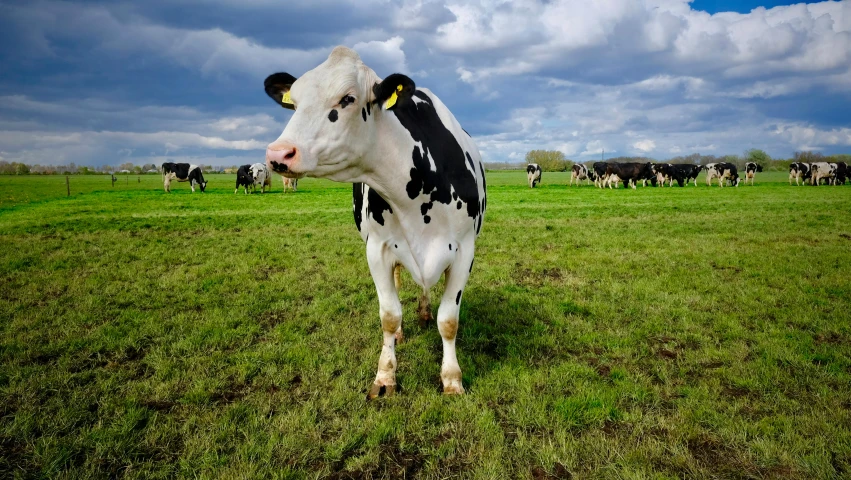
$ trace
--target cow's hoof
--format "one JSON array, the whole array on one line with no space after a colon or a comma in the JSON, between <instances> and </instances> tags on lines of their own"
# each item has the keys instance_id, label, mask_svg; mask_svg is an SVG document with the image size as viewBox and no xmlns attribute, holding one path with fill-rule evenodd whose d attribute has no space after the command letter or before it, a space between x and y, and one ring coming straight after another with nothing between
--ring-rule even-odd
<instances>
[{"instance_id":1,"label":"cow's hoof","mask_svg":"<svg viewBox=\"0 0 851 480\"><path fill-rule=\"evenodd\" d=\"M448 384L445 384L443 388L443 395L462 395L466 392L460 382L453 381Z\"/></svg>"},{"instance_id":2,"label":"cow's hoof","mask_svg":"<svg viewBox=\"0 0 851 480\"><path fill-rule=\"evenodd\" d=\"M396 389L396 384L388 385L383 385L378 383L374 383L370 389L366 397L367 401L374 399L380 396L389 397L394 396Z\"/></svg>"}]
</instances>

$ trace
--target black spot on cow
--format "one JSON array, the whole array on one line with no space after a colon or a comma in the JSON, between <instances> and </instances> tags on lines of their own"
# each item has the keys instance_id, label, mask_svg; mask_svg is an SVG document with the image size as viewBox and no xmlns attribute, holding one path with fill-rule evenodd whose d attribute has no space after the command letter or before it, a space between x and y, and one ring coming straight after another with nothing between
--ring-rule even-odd
<instances>
[{"instance_id":1,"label":"black spot on cow","mask_svg":"<svg viewBox=\"0 0 851 480\"><path fill-rule=\"evenodd\" d=\"M365 122L367 120L366 109L364 108L362 108L362 117Z\"/></svg>"},{"instance_id":2,"label":"black spot on cow","mask_svg":"<svg viewBox=\"0 0 851 480\"><path fill-rule=\"evenodd\" d=\"M450 242L449 247L450 252L452 249L452 245Z\"/></svg>"},{"instance_id":3,"label":"black spot on cow","mask_svg":"<svg viewBox=\"0 0 851 480\"><path fill-rule=\"evenodd\" d=\"M468 137L472 138L472 137L466 130L462 128L462 129L468 136Z\"/></svg>"},{"instance_id":4,"label":"black spot on cow","mask_svg":"<svg viewBox=\"0 0 851 480\"><path fill-rule=\"evenodd\" d=\"M338 113L336 109L332 109L328 116L328 118L332 123L337 121L338 117Z\"/></svg>"},{"instance_id":5,"label":"black spot on cow","mask_svg":"<svg viewBox=\"0 0 851 480\"><path fill-rule=\"evenodd\" d=\"M368 102L366 105L366 109L367 115L371 115L371 106L370 108L371 103Z\"/></svg>"},{"instance_id":6,"label":"black spot on cow","mask_svg":"<svg viewBox=\"0 0 851 480\"><path fill-rule=\"evenodd\" d=\"M421 215L426 216L428 212L433 206L433 202L428 202L430 203L423 203L421 206Z\"/></svg>"},{"instance_id":7,"label":"black spot on cow","mask_svg":"<svg viewBox=\"0 0 851 480\"><path fill-rule=\"evenodd\" d=\"M472 259L471 262L469 269L469 272L472 272L473 265L474 263L474 259Z\"/></svg>"},{"instance_id":8,"label":"black spot on cow","mask_svg":"<svg viewBox=\"0 0 851 480\"><path fill-rule=\"evenodd\" d=\"M368 212L379 225L384 225L384 212L393 213L392 209L388 203L373 189L369 189L367 196L368 208Z\"/></svg>"},{"instance_id":9,"label":"black spot on cow","mask_svg":"<svg viewBox=\"0 0 851 480\"><path fill-rule=\"evenodd\" d=\"M431 219L430 216L427 215L423 217L423 219L424 223L429 224Z\"/></svg>"},{"instance_id":10,"label":"black spot on cow","mask_svg":"<svg viewBox=\"0 0 851 480\"><path fill-rule=\"evenodd\" d=\"M364 186L363 183L353 183L353 210L354 218L358 231L361 231L361 225L363 220L362 216L363 202L363 190Z\"/></svg>"},{"instance_id":11,"label":"black spot on cow","mask_svg":"<svg viewBox=\"0 0 851 480\"><path fill-rule=\"evenodd\" d=\"M398 248L398 245L396 244L394 244L394 248Z\"/></svg>"},{"instance_id":12,"label":"black spot on cow","mask_svg":"<svg viewBox=\"0 0 851 480\"><path fill-rule=\"evenodd\" d=\"M459 201L457 203L457 209L461 209L463 204L461 203L463 202Z\"/></svg>"},{"instance_id":13,"label":"black spot on cow","mask_svg":"<svg viewBox=\"0 0 851 480\"><path fill-rule=\"evenodd\" d=\"M460 299L462 294L462 290L459 290L459 291L456 296L456 305L459 305L460 303Z\"/></svg>"},{"instance_id":14,"label":"black spot on cow","mask_svg":"<svg viewBox=\"0 0 851 480\"><path fill-rule=\"evenodd\" d=\"M373 88L377 101L382 101L397 91L397 101L391 110L416 143L420 143L412 151L413 167L410 171L410 180L406 186L407 193L412 200L421 195L428 195L432 202L439 202L448 205L452 200L452 189L466 205L468 215L474 219L480 212L479 194L475 176L475 167L469 154L466 155L470 168L465 165L465 154L457 139L446 127L440 119L430 97L423 92L415 89L414 81L401 74L394 74L387 77ZM429 216L423 216L424 223L430 221ZM431 166L433 160L436 171L432 171ZM397 90L397 86L402 86L402 92ZM415 103L414 96L420 101Z\"/></svg>"}]
</instances>

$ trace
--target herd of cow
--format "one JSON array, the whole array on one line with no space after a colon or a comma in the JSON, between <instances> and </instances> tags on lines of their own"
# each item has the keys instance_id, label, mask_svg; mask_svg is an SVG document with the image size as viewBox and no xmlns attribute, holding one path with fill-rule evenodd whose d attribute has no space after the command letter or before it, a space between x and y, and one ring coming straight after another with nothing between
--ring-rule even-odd
<instances>
[{"instance_id":1,"label":"herd of cow","mask_svg":"<svg viewBox=\"0 0 851 480\"><path fill-rule=\"evenodd\" d=\"M189 182L193 194L197 184L203 193L207 185L200 167L192 164L167 162L162 164L161 169L165 191L170 193L170 186L172 179L181 182ZM246 195L250 190L254 193L259 186L261 193L265 193L267 187L271 188L271 181L272 175L266 163L244 164L238 168L235 192L236 194L242 186ZM296 191L298 180L282 177L283 181L284 193L288 190Z\"/></svg>"},{"instance_id":2,"label":"herd of cow","mask_svg":"<svg viewBox=\"0 0 851 480\"><path fill-rule=\"evenodd\" d=\"M701 171L706 171L706 183L711 187L713 179L717 178L719 186L723 187L728 184L738 186L741 181L736 165L728 162L711 163L706 165L658 163L637 163L595 162L590 169L586 165L576 164L572 167L570 185L575 182L580 186L582 179L600 188L617 188L620 182L624 182L624 187L636 188L638 181L645 187L648 181L654 186L673 186L675 180L681 188L692 181L697 187L697 177ZM797 185L804 184L818 185L824 182L831 185L844 184L851 174L845 162L831 163L827 162L807 163L795 162L790 165L789 181L795 180ZM534 187L542 181L542 168L534 163L527 166L527 178L530 189ZM744 183L754 185L755 173L763 171L762 166L754 162L746 162L745 166Z\"/></svg>"}]
</instances>

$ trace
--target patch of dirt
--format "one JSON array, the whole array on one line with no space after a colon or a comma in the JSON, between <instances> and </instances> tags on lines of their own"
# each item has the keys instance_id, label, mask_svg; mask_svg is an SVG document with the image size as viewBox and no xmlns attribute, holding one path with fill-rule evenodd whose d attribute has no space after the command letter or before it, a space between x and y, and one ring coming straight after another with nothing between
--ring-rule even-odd
<instances>
[{"instance_id":1,"label":"patch of dirt","mask_svg":"<svg viewBox=\"0 0 851 480\"><path fill-rule=\"evenodd\" d=\"M711 262L710 265L714 268L718 270L727 270L731 271L735 273L740 273L742 272L742 268L735 266L719 265L715 262Z\"/></svg>"},{"instance_id":2,"label":"patch of dirt","mask_svg":"<svg viewBox=\"0 0 851 480\"><path fill-rule=\"evenodd\" d=\"M278 310L274 311L268 311L261 314L258 320L259 324L265 329L272 329L277 325L281 323L285 322L291 318L290 314L286 311L282 310Z\"/></svg>"},{"instance_id":3,"label":"patch of dirt","mask_svg":"<svg viewBox=\"0 0 851 480\"><path fill-rule=\"evenodd\" d=\"M750 391L743 387L731 385L728 384L723 386L722 393L726 396L735 398L739 398L746 397L750 395Z\"/></svg>"},{"instance_id":4,"label":"patch of dirt","mask_svg":"<svg viewBox=\"0 0 851 480\"><path fill-rule=\"evenodd\" d=\"M0 457L0 471L11 472L16 471L23 478L38 478L40 469L32 462L32 452L29 451L24 442L20 442L16 438L0 435L0 452L4 452Z\"/></svg>"},{"instance_id":5,"label":"patch of dirt","mask_svg":"<svg viewBox=\"0 0 851 480\"><path fill-rule=\"evenodd\" d=\"M226 386L222 389L214 393L210 398L213 403L229 404L242 399L248 394L248 390L247 386L241 383L233 383Z\"/></svg>"},{"instance_id":6,"label":"patch of dirt","mask_svg":"<svg viewBox=\"0 0 851 480\"><path fill-rule=\"evenodd\" d=\"M663 349L659 349L656 353L657 357L664 359L674 360L678 358L678 354L675 352L667 349L661 348Z\"/></svg>"},{"instance_id":7,"label":"patch of dirt","mask_svg":"<svg viewBox=\"0 0 851 480\"><path fill-rule=\"evenodd\" d=\"M176 404L175 402L166 400L146 400L141 402L141 405L147 408L157 411L168 411L172 409Z\"/></svg>"},{"instance_id":8,"label":"patch of dirt","mask_svg":"<svg viewBox=\"0 0 851 480\"><path fill-rule=\"evenodd\" d=\"M721 361L712 361L710 362L705 362L700 364L701 367L705 369L716 369L725 366L725 363Z\"/></svg>"},{"instance_id":9,"label":"patch of dirt","mask_svg":"<svg viewBox=\"0 0 851 480\"><path fill-rule=\"evenodd\" d=\"M527 267L523 267L520 263L516 263L513 273L513 277L518 284L528 286L533 286L540 287L546 282L559 282L564 278L560 268L545 268L539 272L535 272Z\"/></svg>"},{"instance_id":10,"label":"patch of dirt","mask_svg":"<svg viewBox=\"0 0 851 480\"><path fill-rule=\"evenodd\" d=\"M839 237L849 240L851 240L851 235L843 233L842 233L838 235L841 236Z\"/></svg>"},{"instance_id":11,"label":"patch of dirt","mask_svg":"<svg viewBox=\"0 0 851 480\"><path fill-rule=\"evenodd\" d=\"M331 464L332 473L325 478L331 480L355 480L379 478L416 478L417 473L421 470L425 462L424 456L416 452L404 452L397 445L383 447L376 467L352 471L343 470L346 460L354 456L355 451L345 451L340 460L336 461Z\"/></svg>"},{"instance_id":12,"label":"patch of dirt","mask_svg":"<svg viewBox=\"0 0 851 480\"><path fill-rule=\"evenodd\" d=\"M847 345L849 342L842 336L835 332L830 332L826 334L818 334L814 337L816 344L821 345L827 344L830 345Z\"/></svg>"}]
</instances>

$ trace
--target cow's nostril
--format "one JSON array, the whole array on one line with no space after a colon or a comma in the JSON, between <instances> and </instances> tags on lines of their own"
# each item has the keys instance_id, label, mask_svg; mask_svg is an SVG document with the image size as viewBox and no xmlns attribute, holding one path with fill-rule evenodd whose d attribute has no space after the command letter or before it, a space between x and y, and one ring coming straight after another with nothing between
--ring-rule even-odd
<instances>
[{"instance_id":1,"label":"cow's nostril","mask_svg":"<svg viewBox=\"0 0 851 480\"><path fill-rule=\"evenodd\" d=\"M285 159L289 160L295 157L296 153L296 149L294 148L287 153L284 156Z\"/></svg>"}]
</instances>

